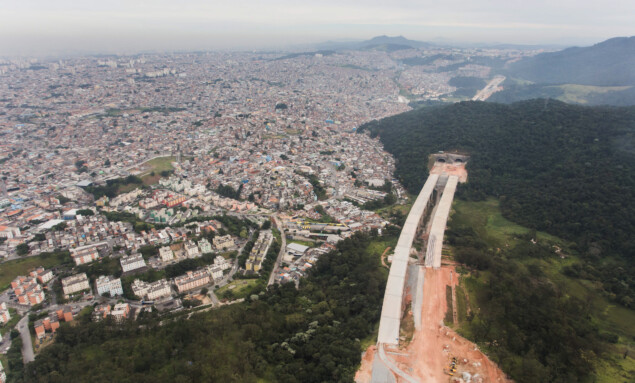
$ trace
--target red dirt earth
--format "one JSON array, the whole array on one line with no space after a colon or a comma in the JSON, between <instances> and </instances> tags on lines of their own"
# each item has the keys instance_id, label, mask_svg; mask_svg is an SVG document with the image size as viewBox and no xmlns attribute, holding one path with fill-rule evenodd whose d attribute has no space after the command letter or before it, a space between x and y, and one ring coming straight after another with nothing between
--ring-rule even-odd
<instances>
[{"instance_id":1,"label":"red dirt earth","mask_svg":"<svg viewBox=\"0 0 635 383\"><path fill-rule=\"evenodd\" d=\"M446 298L446 286L458 284L457 275L453 266L444 266L439 269L426 268L424 284L424 298L422 308L422 318L421 329L415 332L413 339L408 346L402 349L393 349L386 347L387 356L397 364L401 370L420 382L459 382L463 372L469 373L472 377L472 382L479 383L507 383L511 382L502 371L477 348L475 344L463 338L448 327L443 326L442 322L447 309ZM359 383L370 382L372 371L372 363L377 347L373 345L367 350L355 379ZM458 358L457 369L453 377L447 374L452 357ZM397 382L406 381L398 377ZM393 352L401 354L396 356Z\"/></svg>"}]
</instances>

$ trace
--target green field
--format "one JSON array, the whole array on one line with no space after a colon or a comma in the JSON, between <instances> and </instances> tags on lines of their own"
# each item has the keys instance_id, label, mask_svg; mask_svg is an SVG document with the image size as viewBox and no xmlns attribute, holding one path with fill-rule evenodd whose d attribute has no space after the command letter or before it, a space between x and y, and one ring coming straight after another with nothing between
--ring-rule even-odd
<instances>
[{"instance_id":1,"label":"green field","mask_svg":"<svg viewBox=\"0 0 635 383\"><path fill-rule=\"evenodd\" d=\"M251 294L253 290L257 288L261 284L265 282L258 278L259 279L240 279L232 281L231 283L216 290L215 293L220 299L227 298L231 300L234 299L245 298ZM226 295L231 294L231 297Z\"/></svg>"},{"instance_id":2,"label":"green field","mask_svg":"<svg viewBox=\"0 0 635 383\"><path fill-rule=\"evenodd\" d=\"M602 94L614 91L622 91L631 88L630 86L623 86L607 87L572 84L566 84L562 85L554 86L556 88L561 88L565 93L557 98L560 100L569 103L575 103L586 104L588 96L594 93Z\"/></svg>"},{"instance_id":3,"label":"green field","mask_svg":"<svg viewBox=\"0 0 635 383\"><path fill-rule=\"evenodd\" d=\"M588 303L593 322L602 332L610 333L620 336L617 344L605 343L606 351L596 362L596 375L589 381L598 382L625 382L632 378L635 365L633 350L627 358L622 357L635 338L635 310L631 310L611 302L599 292L592 282L586 280L571 278L561 273L563 267L580 260L575 255L567 254L567 259L562 259L555 256L549 259L526 259L519 261L523 266L538 265L545 274L566 293ZM520 240L518 235L527 234L531 230L507 220L501 215L498 201L493 199L479 202L469 202L455 199L450 222L459 225L468 224L492 247L513 246ZM458 331L467 338L471 337L469 326L464 326L468 302L471 310L478 313L480 309L474 304L488 298L481 294L480 286L486 285L488 280L495 277L488 271L483 271L476 274L462 275L460 285L456 290L459 321ZM566 252L570 244L556 237L538 231L537 240L561 246Z\"/></svg>"},{"instance_id":4,"label":"green field","mask_svg":"<svg viewBox=\"0 0 635 383\"><path fill-rule=\"evenodd\" d=\"M450 219L458 223L463 223L467 224L471 227L491 246L500 246L513 245L517 240L516 236L529 233L530 229L516 224L504 218L501 213L498 200L492 198L485 201L475 202L470 202L459 200L455 200L453 206L453 213ZM543 232L537 232L537 240L544 240L555 243L562 246L567 246L566 242L556 237Z\"/></svg>"},{"instance_id":5,"label":"green field","mask_svg":"<svg viewBox=\"0 0 635 383\"><path fill-rule=\"evenodd\" d=\"M139 169L143 169L142 173L138 176L141 178L143 185L149 186L157 183L161 177L161 171L170 171L174 169L171 163L176 160L176 156L167 156L153 159L144 163L139 166ZM117 189L117 194L121 194L129 192L139 187L141 185L132 183L134 184L122 185ZM189 157L183 157L186 159Z\"/></svg>"},{"instance_id":6,"label":"green field","mask_svg":"<svg viewBox=\"0 0 635 383\"><path fill-rule=\"evenodd\" d=\"M60 255L46 254L8 261L0 264L0 291L4 290L10 286L10 282L16 277L20 275L27 275L29 271L41 266L47 269L67 261L71 259L66 255L58 254Z\"/></svg>"}]
</instances>

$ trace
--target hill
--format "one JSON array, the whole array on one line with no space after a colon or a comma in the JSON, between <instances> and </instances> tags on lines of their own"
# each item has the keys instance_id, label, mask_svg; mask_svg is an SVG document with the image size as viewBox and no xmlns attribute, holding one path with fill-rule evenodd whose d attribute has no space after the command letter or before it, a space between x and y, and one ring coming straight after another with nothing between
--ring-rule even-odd
<instances>
[{"instance_id":1,"label":"hill","mask_svg":"<svg viewBox=\"0 0 635 383\"><path fill-rule=\"evenodd\" d=\"M376 49L390 51L394 51L403 49L424 48L428 48L434 46L434 44L430 43L412 40L406 38L402 36L394 36L394 37L382 35L383 36L377 36L365 41L339 42L327 42L316 45L316 49L329 50L365 50Z\"/></svg>"},{"instance_id":2,"label":"hill","mask_svg":"<svg viewBox=\"0 0 635 383\"><path fill-rule=\"evenodd\" d=\"M589 47L574 47L555 52L545 53L524 59L510 65L508 71L511 76L541 84L575 84L597 86L616 86L635 85L635 36L613 38Z\"/></svg>"},{"instance_id":3,"label":"hill","mask_svg":"<svg viewBox=\"0 0 635 383\"><path fill-rule=\"evenodd\" d=\"M565 102L594 105L609 105L622 106L635 105L635 37L617 37L589 47L573 47L556 52L544 53L515 62L498 71L505 74L508 78L503 84L504 90L493 95L488 101L509 103L532 98L555 98Z\"/></svg>"},{"instance_id":4,"label":"hill","mask_svg":"<svg viewBox=\"0 0 635 383\"><path fill-rule=\"evenodd\" d=\"M396 175L411 192L417 193L427 176L428 155L438 151L461 150L472 156L468 166L470 181L459 189L459 197L477 200L492 196L500 199L503 215L510 220L533 229L544 231L575 242L580 252L592 258L618 258L632 265L635 252L635 206L630 201L635 200L635 108L582 107L551 100L532 100L509 105L475 102L464 102L445 107L420 109L363 125L358 131L380 136L386 150L394 154L397 160ZM631 300L635 296L634 285L618 293L619 299Z\"/></svg>"},{"instance_id":5,"label":"hill","mask_svg":"<svg viewBox=\"0 0 635 383\"><path fill-rule=\"evenodd\" d=\"M635 361L627 352L635 333L632 325L635 290L635 237L635 208L631 201L635 199L635 108L586 107L539 99L509 105L478 102L464 102L448 106L424 108L363 125L358 131L380 137L386 149L396 157L396 175L411 192L417 193L426 179L430 154L440 151L457 151L470 154L468 183L460 185L446 233L444 252L462 265L456 268L462 282L457 294L459 326L457 330L484 350L517 382L600 382L627 381Z\"/></svg>"}]
</instances>

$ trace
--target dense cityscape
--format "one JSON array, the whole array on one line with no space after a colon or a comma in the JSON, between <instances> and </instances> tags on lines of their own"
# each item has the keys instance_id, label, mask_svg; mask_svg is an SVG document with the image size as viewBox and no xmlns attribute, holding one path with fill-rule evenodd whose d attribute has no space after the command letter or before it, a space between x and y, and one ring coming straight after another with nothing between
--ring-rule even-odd
<instances>
[{"instance_id":1,"label":"dense cityscape","mask_svg":"<svg viewBox=\"0 0 635 383\"><path fill-rule=\"evenodd\" d=\"M391 53L378 50L289 54L263 53L200 53L70 58L52 61L10 60L0 61L0 160L2 164L2 192L0 196L0 256L8 260L41 255L65 258L63 265L44 270L38 263L31 276L19 276L2 297L4 322L33 311L40 319L30 324L39 341L44 342L62 321L70 321L84 307L97 301L94 319L110 315L116 318L134 317L144 310L178 310L200 304L214 306L232 302L235 276L254 278L265 270L269 284L299 280L321 254L330 251L338 241L360 230L382 229L391 218L373 211L383 206L407 201L408 196L393 175L395 162L376 139L355 132L362 123L410 110L409 101L432 101L451 96L456 89L448 83L453 76L473 76L488 79L491 67L477 63L489 58L512 60L529 53L512 50L413 49ZM402 61L422 54L431 58L426 65L406 66ZM165 278L165 267L182 264L183 274ZM278 240L283 234L286 245L269 252L273 240L272 227ZM232 289L213 294L228 283ZM438 70L459 63L453 71ZM24 341L30 339L23 325ZM269 267L261 268L269 255Z\"/></svg>"}]
</instances>

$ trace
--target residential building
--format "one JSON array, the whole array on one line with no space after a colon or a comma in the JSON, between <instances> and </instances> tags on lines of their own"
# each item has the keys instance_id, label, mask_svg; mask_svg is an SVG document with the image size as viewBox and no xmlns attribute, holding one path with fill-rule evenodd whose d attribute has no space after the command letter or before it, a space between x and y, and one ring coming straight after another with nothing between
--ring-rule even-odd
<instances>
[{"instance_id":1,"label":"residential building","mask_svg":"<svg viewBox=\"0 0 635 383\"><path fill-rule=\"evenodd\" d=\"M6 378L7 380L6 374L3 367L2 363L0 361L0 383L6 383Z\"/></svg>"},{"instance_id":2,"label":"residential building","mask_svg":"<svg viewBox=\"0 0 635 383\"><path fill-rule=\"evenodd\" d=\"M128 318L130 313L130 305L127 303L117 303L113 308L110 314L116 321L121 321Z\"/></svg>"},{"instance_id":3,"label":"residential building","mask_svg":"<svg viewBox=\"0 0 635 383\"><path fill-rule=\"evenodd\" d=\"M218 280L222 278L223 276L223 271L221 267L216 265L211 265L207 267L208 272L212 278L214 280Z\"/></svg>"},{"instance_id":4,"label":"residential building","mask_svg":"<svg viewBox=\"0 0 635 383\"><path fill-rule=\"evenodd\" d=\"M54 312L52 312L46 317L42 319L38 320L34 323L34 329L37 337L40 339L44 337L46 332L50 332L55 333L60 326L61 321L67 322L71 322L74 318L72 309L68 306L59 309Z\"/></svg>"},{"instance_id":5,"label":"residential building","mask_svg":"<svg viewBox=\"0 0 635 383\"><path fill-rule=\"evenodd\" d=\"M214 265L219 266L223 271L228 269L231 268L231 263L221 256L216 256L214 259Z\"/></svg>"},{"instance_id":6,"label":"residential building","mask_svg":"<svg viewBox=\"0 0 635 383\"><path fill-rule=\"evenodd\" d=\"M93 316L93 320L98 321L107 317L111 312L111 308L110 304L103 304L101 305L97 305L93 311L92 316Z\"/></svg>"},{"instance_id":7,"label":"residential building","mask_svg":"<svg viewBox=\"0 0 635 383\"><path fill-rule=\"evenodd\" d=\"M42 267L39 267L35 270L30 272L30 276L33 277L37 278L37 279L39 283L44 284L48 283L53 278L53 274L52 270L46 270Z\"/></svg>"},{"instance_id":8,"label":"residential building","mask_svg":"<svg viewBox=\"0 0 635 383\"><path fill-rule=\"evenodd\" d=\"M205 269L201 269L194 271L189 271L184 275L175 278L174 281L179 293L180 293L194 289L210 283L210 276L209 272Z\"/></svg>"},{"instance_id":9,"label":"residential building","mask_svg":"<svg viewBox=\"0 0 635 383\"><path fill-rule=\"evenodd\" d=\"M227 234L228 235L222 236L214 237L213 242L216 249L220 251L225 250L234 246L234 241L231 235Z\"/></svg>"},{"instance_id":10,"label":"residential building","mask_svg":"<svg viewBox=\"0 0 635 383\"><path fill-rule=\"evenodd\" d=\"M168 246L164 246L159 249L159 253L160 257L163 262L168 262L173 260L174 258L174 254L170 247Z\"/></svg>"},{"instance_id":11,"label":"residential building","mask_svg":"<svg viewBox=\"0 0 635 383\"><path fill-rule=\"evenodd\" d=\"M273 240L273 235L269 232L265 232L261 231L258 238L255 243L246 262L245 270L256 272L260 271L263 262L266 256L268 250Z\"/></svg>"},{"instance_id":12,"label":"residential building","mask_svg":"<svg viewBox=\"0 0 635 383\"><path fill-rule=\"evenodd\" d=\"M99 254L97 246L91 245L87 245L89 246L84 246L73 249L70 250L71 256L77 265L80 265L92 262L99 259Z\"/></svg>"},{"instance_id":13,"label":"residential building","mask_svg":"<svg viewBox=\"0 0 635 383\"><path fill-rule=\"evenodd\" d=\"M0 303L0 323L7 323L11 318L11 316L8 308L5 302L1 302L3 303Z\"/></svg>"},{"instance_id":14,"label":"residential building","mask_svg":"<svg viewBox=\"0 0 635 383\"><path fill-rule=\"evenodd\" d=\"M201 254L211 253L212 252L212 248L211 244L206 240L208 239L203 238L198 242L198 246L200 250Z\"/></svg>"},{"instance_id":15,"label":"residential building","mask_svg":"<svg viewBox=\"0 0 635 383\"><path fill-rule=\"evenodd\" d=\"M4 238L9 239L19 237L21 236L21 232L19 228L18 227L14 227L4 226L0 225L0 238Z\"/></svg>"},{"instance_id":16,"label":"residential building","mask_svg":"<svg viewBox=\"0 0 635 383\"><path fill-rule=\"evenodd\" d=\"M35 305L43 302L45 298L44 292L41 286L37 283L37 279L33 277L18 276L11 282L11 286L20 304L27 305Z\"/></svg>"},{"instance_id":17,"label":"residential building","mask_svg":"<svg viewBox=\"0 0 635 383\"><path fill-rule=\"evenodd\" d=\"M162 298L171 296L172 292L170 285L166 279L162 279L154 282L149 283L136 279L132 284L132 288L133 292L136 296L140 298L145 299L152 301Z\"/></svg>"},{"instance_id":18,"label":"residential building","mask_svg":"<svg viewBox=\"0 0 635 383\"><path fill-rule=\"evenodd\" d=\"M100 276L95 282L96 291L98 295L102 295L108 292L112 296L123 295L123 291L121 282L121 278L115 278L112 276Z\"/></svg>"},{"instance_id":19,"label":"residential building","mask_svg":"<svg viewBox=\"0 0 635 383\"><path fill-rule=\"evenodd\" d=\"M73 275L62 279L61 281L64 294L70 295L83 290L90 290L89 282L86 273L81 273L79 274Z\"/></svg>"},{"instance_id":20,"label":"residential building","mask_svg":"<svg viewBox=\"0 0 635 383\"><path fill-rule=\"evenodd\" d=\"M58 309L55 313L60 321L71 322L74 318L72 310L70 306L66 306Z\"/></svg>"},{"instance_id":21,"label":"residential building","mask_svg":"<svg viewBox=\"0 0 635 383\"><path fill-rule=\"evenodd\" d=\"M145 267L147 266L141 254L134 254L127 257L123 257L120 261L123 272L128 272Z\"/></svg>"},{"instance_id":22,"label":"residential building","mask_svg":"<svg viewBox=\"0 0 635 383\"><path fill-rule=\"evenodd\" d=\"M187 241L185 244L185 248L186 256L189 258L195 258L200 256L201 255L199 251L198 247L195 242L191 241Z\"/></svg>"}]
</instances>

